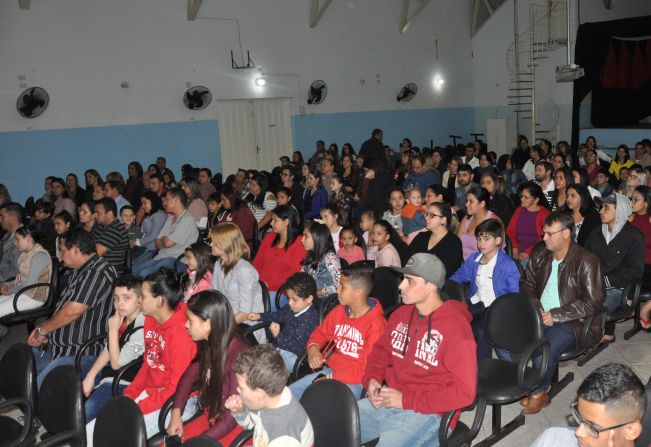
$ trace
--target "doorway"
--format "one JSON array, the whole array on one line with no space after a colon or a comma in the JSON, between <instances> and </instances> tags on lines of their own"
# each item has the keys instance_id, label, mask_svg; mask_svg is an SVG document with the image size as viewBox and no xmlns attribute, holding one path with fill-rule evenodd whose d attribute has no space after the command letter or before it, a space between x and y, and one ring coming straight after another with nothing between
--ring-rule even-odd
<instances>
[{"instance_id":1,"label":"doorway","mask_svg":"<svg viewBox=\"0 0 651 447\"><path fill-rule=\"evenodd\" d=\"M219 125L223 178L235 173L238 168L265 170L270 171L274 167L279 165L279 157L285 155L291 157L293 149L291 122L291 98L274 98L268 99L228 100L218 101L217 112Z\"/></svg>"}]
</instances>

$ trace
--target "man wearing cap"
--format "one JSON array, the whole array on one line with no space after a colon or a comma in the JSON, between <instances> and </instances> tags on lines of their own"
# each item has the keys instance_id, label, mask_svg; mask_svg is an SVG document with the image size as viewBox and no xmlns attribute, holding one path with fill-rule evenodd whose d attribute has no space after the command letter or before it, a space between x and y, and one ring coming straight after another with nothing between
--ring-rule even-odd
<instances>
[{"instance_id":1,"label":"man wearing cap","mask_svg":"<svg viewBox=\"0 0 651 447\"><path fill-rule=\"evenodd\" d=\"M520 281L520 293L531 299L538 300L544 327L544 336L551 346L548 364L541 386L530 393L529 397L522 399L523 414L532 414L537 413L551 402L548 393L560 355L566 351L573 348L581 335L582 319L601 311L605 290L599 262L596 256L573 241L574 221L571 213L555 211L544 219L542 234L544 245L539 244L533 250ZM588 332L587 343L589 347L597 344L602 337L601 318L596 318ZM534 358L534 367L540 368L541 360L541 356Z\"/></svg>"},{"instance_id":2,"label":"man wearing cap","mask_svg":"<svg viewBox=\"0 0 651 447\"><path fill-rule=\"evenodd\" d=\"M631 201L625 196L618 193L613 193L605 197L595 199L595 203L600 207L600 217L602 225L594 228L586 239L585 248L595 254L599 260L606 289L606 295L604 305L610 314L620 307L623 289L628 283L633 284L641 279L644 271L644 236L638 229L628 222L628 217L632 211ZM603 341L608 342L614 341L615 322L606 322Z\"/></svg>"},{"instance_id":3,"label":"man wearing cap","mask_svg":"<svg viewBox=\"0 0 651 447\"><path fill-rule=\"evenodd\" d=\"M475 400L477 375L476 345L470 326L471 316L465 305L455 300L443 301L439 292L445 281L445 266L436 256L426 253L418 253L411 257L404 268L393 269L404 275L400 288L403 305L392 313L383 334L376 343L368 359L362 382L368 393L368 398L358 401L362 443L379 438L378 446L411 446L416 438L420 445L438 445L438 433L441 417L445 412L466 407Z\"/></svg>"}]
</instances>

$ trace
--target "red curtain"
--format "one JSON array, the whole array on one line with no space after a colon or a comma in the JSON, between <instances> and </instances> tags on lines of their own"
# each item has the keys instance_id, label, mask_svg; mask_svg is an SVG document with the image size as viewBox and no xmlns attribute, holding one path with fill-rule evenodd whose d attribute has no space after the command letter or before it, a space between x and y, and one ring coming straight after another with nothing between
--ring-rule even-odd
<instances>
[{"instance_id":1,"label":"red curtain","mask_svg":"<svg viewBox=\"0 0 651 447\"><path fill-rule=\"evenodd\" d=\"M638 41L632 42L616 39L611 39L609 43L606 55L599 78L601 86L607 89L618 90L637 90L645 86L651 79L651 40ZM644 52L641 46L644 45Z\"/></svg>"}]
</instances>

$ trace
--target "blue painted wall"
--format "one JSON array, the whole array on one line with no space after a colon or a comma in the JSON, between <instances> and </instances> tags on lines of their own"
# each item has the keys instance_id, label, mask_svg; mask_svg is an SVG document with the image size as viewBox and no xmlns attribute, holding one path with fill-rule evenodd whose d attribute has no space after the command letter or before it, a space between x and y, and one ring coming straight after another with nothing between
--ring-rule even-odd
<instances>
[{"instance_id":1,"label":"blue painted wall","mask_svg":"<svg viewBox=\"0 0 651 447\"><path fill-rule=\"evenodd\" d=\"M104 177L108 171L116 170L126 175L129 161L140 161L145 169L159 155L165 156L171 169L178 175L181 165L185 163L208 167L215 171L221 170L221 158L218 121L182 122L17 132L0 132L0 182L7 186L14 200L22 202L30 195L39 197L43 194L42 181L48 174L64 177L70 172L78 174L83 187L83 172L89 168L96 168ZM474 110L468 108L456 108L304 115L297 115L292 118L295 147L308 156L312 154L316 140L323 139L328 144L335 141L340 147L349 141L357 151L376 126L384 130L384 143L396 148L403 137L410 137L416 146L426 146L433 138L434 144L444 145L450 143L449 134L462 135L465 141L471 140L469 133L474 131Z\"/></svg>"}]
</instances>

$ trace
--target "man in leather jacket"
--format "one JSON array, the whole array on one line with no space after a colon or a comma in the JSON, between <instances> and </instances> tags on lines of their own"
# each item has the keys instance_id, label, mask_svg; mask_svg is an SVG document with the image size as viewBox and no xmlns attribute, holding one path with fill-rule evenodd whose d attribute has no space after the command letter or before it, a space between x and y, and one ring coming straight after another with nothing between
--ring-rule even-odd
<instances>
[{"instance_id":1,"label":"man in leather jacket","mask_svg":"<svg viewBox=\"0 0 651 447\"><path fill-rule=\"evenodd\" d=\"M543 236L544 246L541 244L534 249L520 282L520 290L525 296L539 301L540 309L544 325L544 335L551 347L549 361L542 385L521 402L524 414L535 414L551 402L547 392L551 386L552 378L561 354L574 346L580 338L582 319L601 311L605 293L605 287L598 258L590 252L573 242L574 221L570 213L564 212L553 212L543 221ZM602 338L601 321L598 317L588 332L587 344L594 347ZM542 359L538 358L533 362L538 366Z\"/></svg>"}]
</instances>

